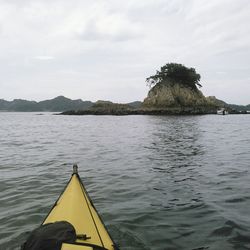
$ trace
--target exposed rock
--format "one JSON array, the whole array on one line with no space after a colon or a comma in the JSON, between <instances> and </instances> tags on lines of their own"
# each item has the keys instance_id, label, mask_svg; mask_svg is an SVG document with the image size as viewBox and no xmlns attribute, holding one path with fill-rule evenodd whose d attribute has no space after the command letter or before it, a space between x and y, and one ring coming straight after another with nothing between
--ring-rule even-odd
<instances>
[{"instance_id":1,"label":"exposed rock","mask_svg":"<svg viewBox=\"0 0 250 250\"><path fill-rule=\"evenodd\" d=\"M89 109L85 110L73 110L64 112L61 114L68 115L126 115L131 114L131 113L134 109L133 107L126 104L113 103L109 101L100 101L100 100L95 103Z\"/></svg>"},{"instance_id":2,"label":"exposed rock","mask_svg":"<svg viewBox=\"0 0 250 250\"><path fill-rule=\"evenodd\" d=\"M133 109L133 107L126 104L113 103L109 101L100 101L100 100L93 104L93 105L89 110L94 112L97 113L101 113L101 112L109 114L109 113L120 112L124 112L129 111Z\"/></svg>"},{"instance_id":3,"label":"exposed rock","mask_svg":"<svg viewBox=\"0 0 250 250\"><path fill-rule=\"evenodd\" d=\"M157 108L182 107L191 107L204 106L208 105L208 103L205 97L202 93L202 92L197 89L190 88L178 83L167 82L169 83L163 82L165 83L159 83L154 86L149 92L147 98L146 97L143 103L144 108L145 107Z\"/></svg>"}]
</instances>

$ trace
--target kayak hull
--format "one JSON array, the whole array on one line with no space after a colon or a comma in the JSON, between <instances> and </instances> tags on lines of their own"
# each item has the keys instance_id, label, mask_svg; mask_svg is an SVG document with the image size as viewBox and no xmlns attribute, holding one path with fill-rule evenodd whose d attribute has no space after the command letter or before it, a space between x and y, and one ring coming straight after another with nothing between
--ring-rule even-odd
<instances>
[{"instance_id":1,"label":"kayak hull","mask_svg":"<svg viewBox=\"0 0 250 250\"><path fill-rule=\"evenodd\" d=\"M76 233L79 236L75 243L76 244L63 244L61 250L86 250L99 249L116 250L118 249L115 245L102 220L94 206L77 172L72 174L72 176L64 190L47 216L42 224L53 223L59 221L66 221L70 223L74 226Z\"/></svg>"}]
</instances>

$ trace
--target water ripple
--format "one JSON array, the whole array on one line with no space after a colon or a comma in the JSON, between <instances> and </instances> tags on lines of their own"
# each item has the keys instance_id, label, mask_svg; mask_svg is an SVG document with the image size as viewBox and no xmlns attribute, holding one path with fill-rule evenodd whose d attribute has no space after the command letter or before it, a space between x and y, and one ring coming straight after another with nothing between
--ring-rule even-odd
<instances>
[{"instance_id":1,"label":"water ripple","mask_svg":"<svg viewBox=\"0 0 250 250\"><path fill-rule=\"evenodd\" d=\"M34 113L0 113L1 122L0 127L0 250L18 249L30 231L40 224L63 189L71 174L72 164L79 163L80 174L98 210L114 238L123 250L204 249L214 250L221 249L250 249L250 195L250 176L249 172L250 152L249 144L250 116L185 116L181 117L151 116L106 117L86 116L79 117L69 116L54 116L48 113L41 116Z\"/></svg>"}]
</instances>

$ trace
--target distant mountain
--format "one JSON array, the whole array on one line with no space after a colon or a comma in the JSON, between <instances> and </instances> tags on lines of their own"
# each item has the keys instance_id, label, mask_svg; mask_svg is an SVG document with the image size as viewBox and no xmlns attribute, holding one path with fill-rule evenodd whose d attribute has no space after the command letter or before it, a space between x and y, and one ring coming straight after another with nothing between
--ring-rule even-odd
<instances>
[{"instance_id":1,"label":"distant mountain","mask_svg":"<svg viewBox=\"0 0 250 250\"><path fill-rule=\"evenodd\" d=\"M246 105L247 106L241 105L231 104L227 104L228 107L233 110L241 112L242 111L250 111L250 104Z\"/></svg>"},{"instance_id":2,"label":"distant mountain","mask_svg":"<svg viewBox=\"0 0 250 250\"><path fill-rule=\"evenodd\" d=\"M208 96L210 97L206 97L209 102L213 103L219 108L226 108L230 110L230 111L234 111L241 112L250 111L250 104L249 104L245 106L243 105L229 104L223 101L218 99L214 96Z\"/></svg>"},{"instance_id":3,"label":"distant mountain","mask_svg":"<svg viewBox=\"0 0 250 250\"><path fill-rule=\"evenodd\" d=\"M40 101L40 102L24 100L22 99L15 99L12 101L8 101L1 99L0 100L0 111L4 111L27 112L40 112L44 111L57 112L61 112L71 110L86 110L90 108L95 105L99 105L100 103L105 104L109 103L112 104L114 103L107 101L100 101L94 102L88 101L84 101L80 99L72 100L63 96L58 96L58 97L48 100ZM132 108L137 108L141 106L141 102L137 101L126 104L120 104L123 105L128 105Z\"/></svg>"},{"instance_id":4,"label":"distant mountain","mask_svg":"<svg viewBox=\"0 0 250 250\"><path fill-rule=\"evenodd\" d=\"M39 107L37 102L33 101L29 101L20 99L15 99L12 101L6 101L1 99L0 102L0 110L5 111L39 111Z\"/></svg>"},{"instance_id":5,"label":"distant mountain","mask_svg":"<svg viewBox=\"0 0 250 250\"><path fill-rule=\"evenodd\" d=\"M139 101L136 101L132 102L126 104L134 108L140 108L142 104L143 103Z\"/></svg>"},{"instance_id":6,"label":"distant mountain","mask_svg":"<svg viewBox=\"0 0 250 250\"><path fill-rule=\"evenodd\" d=\"M74 110L82 110L90 108L93 104L91 101L82 101L81 99L73 100L70 99L63 96L59 96L55 98L54 99L42 101L38 103L41 110L42 111L56 111Z\"/></svg>"},{"instance_id":7,"label":"distant mountain","mask_svg":"<svg viewBox=\"0 0 250 250\"><path fill-rule=\"evenodd\" d=\"M1 99L0 100L0 110L7 110L9 102L5 100Z\"/></svg>"},{"instance_id":8,"label":"distant mountain","mask_svg":"<svg viewBox=\"0 0 250 250\"><path fill-rule=\"evenodd\" d=\"M43 111L47 111L60 112L68 110L83 110L88 109L94 104L90 101L84 101L80 100L82 99L72 100L63 96L59 96L53 99L38 102L34 101L30 101L19 99L15 99L12 101L8 101L1 99L0 100L0 111L14 111L18 112L19 111L24 112Z\"/></svg>"}]
</instances>

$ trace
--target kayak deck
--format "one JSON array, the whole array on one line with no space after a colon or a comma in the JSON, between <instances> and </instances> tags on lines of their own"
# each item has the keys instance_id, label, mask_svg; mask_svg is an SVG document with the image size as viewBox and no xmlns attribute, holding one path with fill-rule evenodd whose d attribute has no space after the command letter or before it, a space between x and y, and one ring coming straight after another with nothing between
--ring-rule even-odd
<instances>
[{"instance_id":1,"label":"kayak deck","mask_svg":"<svg viewBox=\"0 0 250 250\"><path fill-rule=\"evenodd\" d=\"M58 221L66 221L70 223L74 226L77 235L82 236L76 240L76 244L66 244L64 243L61 249L64 250L83 250L102 249L113 250L117 249L106 228L97 212L82 183L77 171L74 171L70 180L67 185L65 189L44 221L43 224L52 223Z\"/></svg>"},{"instance_id":2,"label":"kayak deck","mask_svg":"<svg viewBox=\"0 0 250 250\"><path fill-rule=\"evenodd\" d=\"M87 246L76 245L72 244L67 244L65 242L62 246L61 250L93 250L93 247Z\"/></svg>"}]
</instances>

